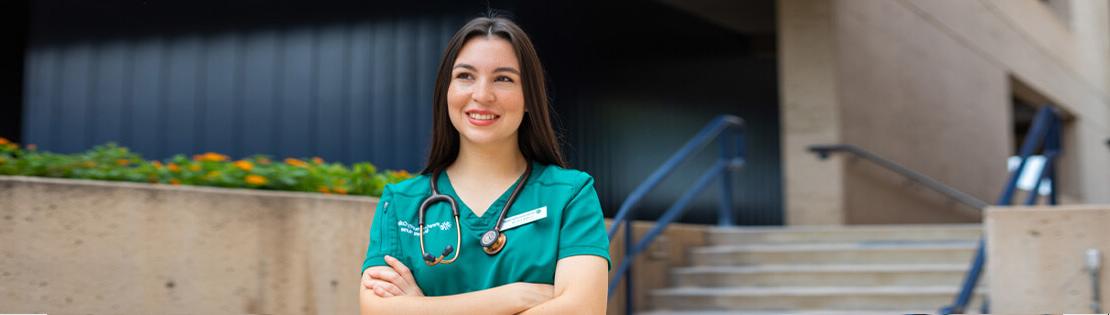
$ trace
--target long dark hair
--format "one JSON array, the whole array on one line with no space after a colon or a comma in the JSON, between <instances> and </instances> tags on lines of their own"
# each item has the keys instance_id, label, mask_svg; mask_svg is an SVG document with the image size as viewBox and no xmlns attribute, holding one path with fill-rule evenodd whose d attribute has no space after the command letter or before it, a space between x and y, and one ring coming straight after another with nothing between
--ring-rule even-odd
<instances>
[{"instance_id":1,"label":"long dark hair","mask_svg":"<svg viewBox=\"0 0 1110 315\"><path fill-rule=\"evenodd\" d=\"M480 36L501 38L511 43L521 67L521 79L523 86L524 101L526 110L518 130L518 145L524 157L531 161L568 167L560 149L558 139L553 127L542 66L532 43L522 29L512 21L502 17L480 17L471 20L453 35L448 44L437 71L433 100L433 124L432 139L426 167L420 173L427 174L438 172L444 169L456 160L460 145L459 134L450 121L447 110L447 92L451 79L452 67L463 45L470 39Z\"/></svg>"}]
</instances>

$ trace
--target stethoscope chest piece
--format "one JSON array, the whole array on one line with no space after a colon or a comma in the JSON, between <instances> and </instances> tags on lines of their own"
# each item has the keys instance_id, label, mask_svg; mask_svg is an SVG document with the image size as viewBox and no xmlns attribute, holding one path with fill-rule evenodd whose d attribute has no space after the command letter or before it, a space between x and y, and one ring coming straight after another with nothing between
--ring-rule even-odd
<instances>
[{"instance_id":1,"label":"stethoscope chest piece","mask_svg":"<svg viewBox=\"0 0 1110 315\"><path fill-rule=\"evenodd\" d=\"M494 255L498 253L503 249L507 239L504 233L499 233L498 231L490 230L483 234L480 242L482 246L485 253L489 255Z\"/></svg>"}]
</instances>

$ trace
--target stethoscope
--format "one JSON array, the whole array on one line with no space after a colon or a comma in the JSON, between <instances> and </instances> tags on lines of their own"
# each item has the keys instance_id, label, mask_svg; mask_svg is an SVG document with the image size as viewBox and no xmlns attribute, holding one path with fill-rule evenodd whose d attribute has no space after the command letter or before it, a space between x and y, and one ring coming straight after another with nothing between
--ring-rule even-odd
<instances>
[{"instance_id":1,"label":"stethoscope","mask_svg":"<svg viewBox=\"0 0 1110 315\"><path fill-rule=\"evenodd\" d=\"M448 195L440 194L437 188L438 172L432 174L430 187L432 194L423 201L419 209L419 234L422 257L427 265L432 266L442 263L449 264L459 258L461 246L461 227L459 223L459 212L456 201ZM445 201L450 205L456 228L456 244L453 248L450 244L445 247L442 254L436 257L426 252L424 239L425 213L429 206L438 201ZM489 255L495 255L503 249L506 242L506 236L501 231L501 227L508 209L512 206L519 193L525 185L533 166L528 162L527 167L500 213L496 223L492 229L483 233L480 242L484 252ZM453 252L455 253L451 259L444 259Z\"/></svg>"}]
</instances>

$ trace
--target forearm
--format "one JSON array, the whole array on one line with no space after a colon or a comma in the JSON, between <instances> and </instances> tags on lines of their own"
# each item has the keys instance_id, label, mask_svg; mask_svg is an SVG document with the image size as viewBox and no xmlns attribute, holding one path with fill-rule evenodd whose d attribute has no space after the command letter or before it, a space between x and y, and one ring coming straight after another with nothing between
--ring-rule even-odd
<instances>
[{"instance_id":1,"label":"forearm","mask_svg":"<svg viewBox=\"0 0 1110 315\"><path fill-rule=\"evenodd\" d=\"M600 298L594 297L583 297L564 294L524 311L518 314L525 315L550 314L604 314L606 311L606 301L605 297Z\"/></svg>"},{"instance_id":2,"label":"forearm","mask_svg":"<svg viewBox=\"0 0 1110 315\"><path fill-rule=\"evenodd\" d=\"M498 287L455 295L430 297L422 296L401 296L385 298L378 297L374 292L364 288L360 289L360 306L362 315L375 314L513 314L523 311L527 308L514 300L505 298L510 288L508 284Z\"/></svg>"}]
</instances>

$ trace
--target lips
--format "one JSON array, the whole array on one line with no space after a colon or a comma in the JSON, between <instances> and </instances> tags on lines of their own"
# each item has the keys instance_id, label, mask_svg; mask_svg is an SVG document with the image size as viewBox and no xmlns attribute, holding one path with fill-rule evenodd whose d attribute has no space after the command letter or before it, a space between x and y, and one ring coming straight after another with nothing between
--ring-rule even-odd
<instances>
[{"instance_id":1,"label":"lips","mask_svg":"<svg viewBox=\"0 0 1110 315\"><path fill-rule=\"evenodd\" d=\"M487 126L492 124L496 122L501 116L490 111L480 110L471 110L465 112L468 121L472 124L478 126Z\"/></svg>"}]
</instances>

